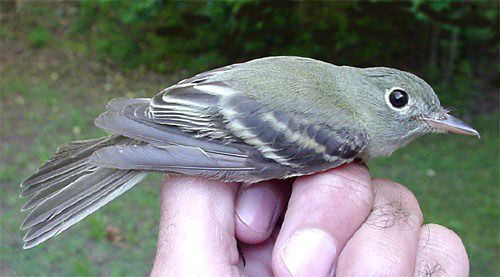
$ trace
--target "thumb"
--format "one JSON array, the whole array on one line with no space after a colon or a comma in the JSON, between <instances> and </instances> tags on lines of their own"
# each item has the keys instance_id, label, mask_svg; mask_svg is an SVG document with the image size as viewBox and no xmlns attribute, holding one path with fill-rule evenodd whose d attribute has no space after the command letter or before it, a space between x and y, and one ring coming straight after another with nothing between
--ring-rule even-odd
<instances>
[{"instance_id":1,"label":"thumb","mask_svg":"<svg viewBox=\"0 0 500 277\"><path fill-rule=\"evenodd\" d=\"M167 178L163 181L160 225L156 257L151 276L196 276L200 275L217 276L225 276L234 275L237 271L237 264L239 257L236 245L234 222L234 202L238 183L226 183L200 178L175 176Z\"/></svg>"}]
</instances>

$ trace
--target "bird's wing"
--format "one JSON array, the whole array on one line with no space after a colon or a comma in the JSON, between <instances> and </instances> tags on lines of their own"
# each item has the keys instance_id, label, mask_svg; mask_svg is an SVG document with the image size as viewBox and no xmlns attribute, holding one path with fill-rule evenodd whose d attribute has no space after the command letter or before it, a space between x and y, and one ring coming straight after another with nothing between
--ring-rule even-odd
<instances>
[{"instance_id":1,"label":"bird's wing","mask_svg":"<svg viewBox=\"0 0 500 277\"><path fill-rule=\"evenodd\" d=\"M115 104L109 104L121 110L118 116L125 116L130 122L137 122L159 131L141 130L130 128L130 123L122 124L128 126L128 133L122 131L117 133L152 143L157 146L172 144L199 148L206 152L215 150L229 155L238 154L246 155L246 160L253 159L260 155L260 163L264 162L266 168L271 164L278 165L285 169L276 171L265 178L282 178L294 175L303 175L330 168L353 160L366 146L367 141L365 133L358 128L328 126L304 115L271 109L261 102L250 97L251 93L238 91L238 89L223 81L212 81L213 76L232 70L232 66L203 73L179 83L164 90L154 97L147 108L143 104L116 105L120 100L115 100ZM111 123L103 124L103 116L97 123L100 127L112 126L116 132L117 124ZM158 138L155 142L150 137L158 133ZM146 133L150 138L143 138ZM142 162L147 160L145 156Z\"/></svg>"},{"instance_id":2,"label":"bird's wing","mask_svg":"<svg viewBox=\"0 0 500 277\"><path fill-rule=\"evenodd\" d=\"M100 115L95 122L97 126L118 135L127 137L139 142L132 145L126 145L110 146L96 151L90 158L91 165L115 168L126 170L134 169L150 171L158 171L200 176L219 179L227 181L256 182L264 179L283 178L291 174L287 168L262 157L258 151L250 145L242 142L222 142L221 140L204 137L196 137L191 133L181 130L178 126L174 126L155 123L150 117L149 106L150 99L126 99L122 98L110 101L106 112Z\"/></svg>"}]
</instances>

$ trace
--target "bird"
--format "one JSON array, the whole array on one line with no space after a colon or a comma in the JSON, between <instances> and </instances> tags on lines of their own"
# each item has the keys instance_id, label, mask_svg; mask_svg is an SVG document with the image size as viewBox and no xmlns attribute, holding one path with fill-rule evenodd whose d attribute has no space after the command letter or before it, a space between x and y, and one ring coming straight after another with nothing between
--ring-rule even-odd
<instances>
[{"instance_id":1,"label":"bird","mask_svg":"<svg viewBox=\"0 0 500 277\"><path fill-rule=\"evenodd\" d=\"M387 67L360 68L336 65L309 58L290 56L276 56L256 59L203 72L164 89L151 98L116 98L107 103L106 111L95 119L96 126L109 132L109 136L88 140L71 142L59 147L54 156L40 167L37 172L23 182L20 196L30 198L21 210L29 212L21 227L26 233L23 239L25 249L31 248L59 234L131 188L151 172L197 176L232 182L253 183L270 179L284 179L324 171L359 159L366 161L379 156L387 156L424 134L450 132L480 137L476 130L450 114L441 104L431 86L414 74Z\"/></svg>"}]
</instances>

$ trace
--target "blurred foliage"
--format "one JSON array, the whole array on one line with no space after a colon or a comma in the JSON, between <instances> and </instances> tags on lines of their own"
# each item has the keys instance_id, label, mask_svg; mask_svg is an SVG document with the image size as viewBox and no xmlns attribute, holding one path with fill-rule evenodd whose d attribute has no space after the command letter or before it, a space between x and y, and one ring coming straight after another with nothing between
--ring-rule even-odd
<instances>
[{"instance_id":1,"label":"blurred foliage","mask_svg":"<svg viewBox=\"0 0 500 277\"><path fill-rule=\"evenodd\" d=\"M223 1L193 2L148 0L144 1L90 1L80 3L76 24L72 27L74 32L90 32L96 35L96 45L102 55L135 65L142 63L159 70L174 67L184 67L186 61L202 59L210 63L200 63L200 67L208 68L218 63L286 53L313 57L336 62L357 65L370 65L375 60L382 64L419 67L428 62L429 46L446 50L450 43L449 39L440 38L437 45L429 45L434 28L442 30L442 37L454 32L461 32L461 56L465 56L470 49L485 49L494 50L494 36L497 25L497 11L490 2L466 3L454 1L425 2L421 1L391 3L387 2L295 2L273 1ZM158 68L158 64L164 64L163 68Z\"/></svg>"},{"instance_id":2,"label":"blurred foliage","mask_svg":"<svg viewBox=\"0 0 500 277\"><path fill-rule=\"evenodd\" d=\"M48 29L42 28L37 28L33 30L28 34L29 41L32 46L36 48L40 48L46 46L52 38L50 33Z\"/></svg>"},{"instance_id":3,"label":"blurred foliage","mask_svg":"<svg viewBox=\"0 0 500 277\"><path fill-rule=\"evenodd\" d=\"M496 65L489 62L498 50L498 2L426 1L417 0L404 2L359 1L346 2L230 1L195 2L148 0L144 1L91 1L79 2L75 21L70 30L71 35L91 35L92 45L103 60L133 68L140 65L161 72L185 69L193 73L234 62L270 55L298 55L316 58L334 63L358 66L389 66L409 70L422 76L432 83L441 85L436 88L454 92L444 97L444 103L470 111L476 103L471 90L478 90L477 84L470 83L476 76L496 71ZM457 86L448 88L451 83Z\"/></svg>"}]
</instances>

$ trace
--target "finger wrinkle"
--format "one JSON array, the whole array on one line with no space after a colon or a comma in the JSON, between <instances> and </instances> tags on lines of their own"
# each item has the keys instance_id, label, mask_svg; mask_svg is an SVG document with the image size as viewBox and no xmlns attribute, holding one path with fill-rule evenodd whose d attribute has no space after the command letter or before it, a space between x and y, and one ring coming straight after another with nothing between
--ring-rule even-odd
<instances>
[{"instance_id":1,"label":"finger wrinkle","mask_svg":"<svg viewBox=\"0 0 500 277\"><path fill-rule=\"evenodd\" d=\"M365 188L369 187L369 179L364 182L355 178L352 177L346 174L337 172L331 172L327 174L337 177L340 177L339 180L344 182L338 182L341 183L347 183L351 185L350 187L355 188L358 186Z\"/></svg>"},{"instance_id":2,"label":"finger wrinkle","mask_svg":"<svg viewBox=\"0 0 500 277\"><path fill-rule=\"evenodd\" d=\"M234 230L231 228L223 227L219 225L215 225L214 229L215 235L214 234L215 239L215 243L219 246L219 253L229 253L229 264L234 265L238 263L239 257L239 253L237 249L237 242L234 236ZM204 247L201 244L200 247Z\"/></svg>"},{"instance_id":3,"label":"finger wrinkle","mask_svg":"<svg viewBox=\"0 0 500 277\"><path fill-rule=\"evenodd\" d=\"M422 252L427 253L426 257L434 257L439 259L437 260L444 260L450 262L457 265L461 264L460 262L455 255L449 254L451 253L455 253L455 249L441 245L437 246L426 246L424 250L422 250Z\"/></svg>"},{"instance_id":4,"label":"finger wrinkle","mask_svg":"<svg viewBox=\"0 0 500 277\"><path fill-rule=\"evenodd\" d=\"M452 230L437 224L430 223L425 225L426 229L425 229L428 233L428 235L429 239L431 234L445 240L451 242L448 244L459 245L463 248L463 243L460 237Z\"/></svg>"},{"instance_id":5,"label":"finger wrinkle","mask_svg":"<svg viewBox=\"0 0 500 277\"><path fill-rule=\"evenodd\" d=\"M439 225L429 224L425 225L425 229L422 229L422 233L427 233L425 237L421 237L421 241L425 240L422 246L419 250L422 252L427 254L426 256L438 257L442 260L449 260L458 265L462 262L458 259L464 257L461 254L467 253L460 238L456 233L451 230L446 228ZM468 264L468 257L465 256Z\"/></svg>"},{"instance_id":6,"label":"finger wrinkle","mask_svg":"<svg viewBox=\"0 0 500 277\"><path fill-rule=\"evenodd\" d=\"M374 179L373 182L374 186L373 187L375 198L375 205L380 205L379 203L385 203L381 205L384 205L391 203L400 203L400 210L408 212L417 214L421 218L423 217L418 201L414 194L406 187L398 183L393 182L380 179Z\"/></svg>"},{"instance_id":7,"label":"finger wrinkle","mask_svg":"<svg viewBox=\"0 0 500 277\"><path fill-rule=\"evenodd\" d=\"M348 260L343 257L340 258L341 262L339 269L337 272L338 276L361 276L365 275L370 276L410 276L408 272L412 272L413 268L408 268L407 258L408 258L405 251L391 243L368 238L366 242L362 245L358 245L355 249L352 248L348 250L350 253ZM414 261L415 257L410 257L410 260ZM366 246L367 243L371 245L367 249Z\"/></svg>"},{"instance_id":8,"label":"finger wrinkle","mask_svg":"<svg viewBox=\"0 0 500 277\"><path fill-rule=\"evenodd\" d=\"M379 238L376 242L377 247L379 251L385 253L385 255L379 255L379 257L393 265L397 265L402 263L402 259L405 255L405 250L393 243L394 241L393 239L398 237L392 234L384 234L385 239L381 239Z\"/></svg>"},{"instance_id":9,"label":"finger wrinkle","mask_svg":"<svg viewBox=\"0 0 500 277\"><path fill-rule=\"evenodd\" d=\"M369 178L366 182L361 181L346 174L337 172L330 172L329 174L336 177L331 183L326 183L325 186L329 187L333 187L339 190L349 190L345 195L347 197L359 208L370 207L373 205L373 198L372 187L369 182Z\"/></svg>"},{"instance_id":10,"label":"finger wrinkle","mask_svg":"<svg viewBox=\"0 0 500 277\"><path fill-rule=\"evenodd\" d=\"M440 225L432 224L427 224L421 228L419 245L420 245L416 263L418 264L416 275L423 276L429 276L428 272L439 272L442 274L448 274L447 271L451 270L451 276L468 276L469 268L469 260L467 256L466 250L461 239L456 233L449 229Z\"/></svg>"},{"instance_id":11,"label":"finger wrinkle","mask_svg":"<svg viewBox=\"0 0 500 277\"><path fill-rule=\"evenodd\" d=\"M398 192L398 194L407 196L410 198L414 198L413 194L407 187L400 184L396 182L394 182L390 180L378 178L374 178L372 181L373 184L376 185L376 188L385 190L394 191Z\"/></svg>"},{"instance_id":12,"label":"finger wrinkle","mask_svg":"<svg viewBox=\"0 0 500 277\"><path fill-rule=\"evenodd\" d=\"M334 176L339 177L348 181L356 183L361 186L364 187L368 186L370 183L370 178L368 173L364 170L356 170L359 172L352 172L352 170L342 170L332 169L334 170L327 171L326 174Z\"/></svg>"}]
</instances>

